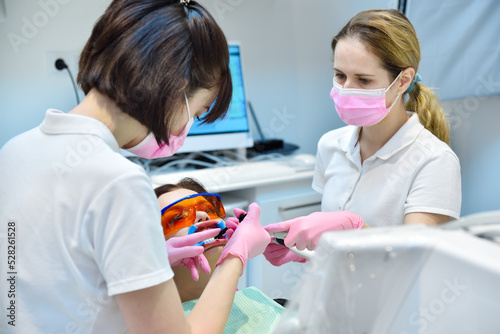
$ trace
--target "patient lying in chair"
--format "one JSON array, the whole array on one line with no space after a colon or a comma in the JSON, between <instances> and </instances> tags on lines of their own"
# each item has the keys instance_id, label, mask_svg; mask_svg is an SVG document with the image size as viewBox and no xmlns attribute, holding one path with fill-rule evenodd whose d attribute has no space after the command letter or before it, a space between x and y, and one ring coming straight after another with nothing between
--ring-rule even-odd
<instances>
[{"instance_id":1,"label":"patient lying in chair","mask_svg":"<svg viewBox=\"0 0 500 334\"><path fill-rule=\"evenodd\" d=\"M224 227L225 211L219 195L208 193L201 184L190 178L185 178L176 184L169 184L161 186L155 189L162 212L162 226L166 240L211 228ZM224 333L250 332L255 333L271 333L279 318L284 308L255 288L251 287L236 292L232 310L227 324ZM186 315L189 313L202 293L211 277L200 270L199 280L195 281L187 268L179 265L172 267L174 274L174 280L177 286ZM224 234L221 233L213 239L207 240L203 243L205 256L213 272L224 247L228 240Z\"/></svg>"}]
</instances>

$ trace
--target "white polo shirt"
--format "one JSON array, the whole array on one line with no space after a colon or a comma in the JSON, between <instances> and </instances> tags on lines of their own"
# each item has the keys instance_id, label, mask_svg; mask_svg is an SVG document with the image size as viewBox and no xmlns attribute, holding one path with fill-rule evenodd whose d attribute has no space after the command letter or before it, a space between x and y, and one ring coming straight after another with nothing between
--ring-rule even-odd
<instances>
[{"instance_id":1,"label":"white polo shirt","mask_svg":"<svg viewBox=\"0 0 500 334\"><path fill-rule=\"evenodd\" d=\"M420 123L417 115L413 114L410 118L384 146L361 164L360 148L358 142L360 127L348 126L328 132L319 141L313 188L323 195L321 207L322 211L337 211L346 210L360 215L369 226L403 225L405 215L412 212L421 212L439 214L456 218L460 217L461 199L461 181L459 160L449 146L437 138Z\"/></svg>"},{"instance_id":2,"label":"white polo shirt","mask_svg":"<svg viewBox=\"0 0 500 334\"><path fill-rule=\"evenodd\" d=\"M43 123L38 127L12 139L0 151L0 242L3 255L6 247L6 222L14 222L16 230L16 294L15 299L17 320L13 329L19 333L127 333L126 325L113 295L146 288L159 284L174 276L169 264L160 221L160 208L149 179L142 168L122 156L115 138L105 125L92 118L49 110ZM2 293L2 306L8 295ZM2 287L7 282L2 278Z\"/></svg>"}]
</instances>

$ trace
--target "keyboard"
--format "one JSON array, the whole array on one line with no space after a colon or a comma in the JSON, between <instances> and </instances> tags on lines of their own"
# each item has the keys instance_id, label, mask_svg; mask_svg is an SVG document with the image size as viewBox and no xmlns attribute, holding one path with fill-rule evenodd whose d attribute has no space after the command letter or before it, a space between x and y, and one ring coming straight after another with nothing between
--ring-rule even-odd
<instances>
[{"instance_id":1,"label":"keyboard","mask_svg":"<svg viewBox=\"0 0 500 334\"><path fill-rule=\"evenodd\" d=\"M200 182L210 191L217 191L237 189L249 185L254 186L258 184L267 183L274 181L280 181L294 176L298 173L304 173L304 170L299 170L287 161L262 161L260 162L253 162L243 163L232 166L198 169L200 170L190 170L154 175L150 175L152 183L155 187L165 184L172 183L176 183L181 179L185 177L190 177ZM312 169L306 172L312 173Z\"/></svg>"}]
</instances>

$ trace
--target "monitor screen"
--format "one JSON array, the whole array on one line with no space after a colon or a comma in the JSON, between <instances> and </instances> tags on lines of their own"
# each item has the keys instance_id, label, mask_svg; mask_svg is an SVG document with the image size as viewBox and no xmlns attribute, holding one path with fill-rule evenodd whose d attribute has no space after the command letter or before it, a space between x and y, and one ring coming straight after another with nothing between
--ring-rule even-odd
<instances>
[{"instance_id":1,"label":"monitor screen","mask_svg":"<svg viewBox=\"0 0 500 334\"><path fill-rule=\"evenodd\" d=\"M190 130L183 146L178 153L188 152L207 151L242 148L253 146L253 141L250 129L247 111L247 101L245 91L244 79L241 56L241 47L239 43L235 42L229 42L230 68L233 86L233 91L232 100L227 114L224 119L215 122L211 124L203 124L196 119Z\"/></svg>"}]
</instances>

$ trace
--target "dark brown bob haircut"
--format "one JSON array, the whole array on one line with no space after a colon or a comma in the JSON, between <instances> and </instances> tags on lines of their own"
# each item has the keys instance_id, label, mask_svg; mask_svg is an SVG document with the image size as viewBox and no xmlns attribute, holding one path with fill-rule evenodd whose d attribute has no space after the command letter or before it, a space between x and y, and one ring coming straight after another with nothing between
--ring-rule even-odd
<instances>
[{"instance_id":1,"label":"dark brown bob haircut","mask_svg":"<svg viewBox=\"0 0 500 334\"><path fill-rule=\"evenodd\" d=\"M178 111L185 103L184 94L191 98L199 89L217 89L217 94L212 109L201 119L205 123L212 123L226 115L232 96L232 84L229 66L229 55L227 42L224 34L212 16L197 1L191 1L187 4L181 4L179 0L113 0L95 25L91 35L82 52L79 63L78 83L86 95L93 88L113 100L121 110L135 119L152 131L158 142L162 141L168 144L170 130Z\"/></svg>"},{"instance_id":2,"label":"dark brown bob haircut","mask_svg":"<svg viewBox=\"0 0 500 334\"><path fill-rule=\"evenodd\" d=\"M154 189L157 198L166 193L180 189L184 189L191 190L197 193L207 193L207 191L202 184L191 178L186 177L186 178L181 179L178 183L174 184L166 184L158 187Z\"/></svg>"}]
</instances>

